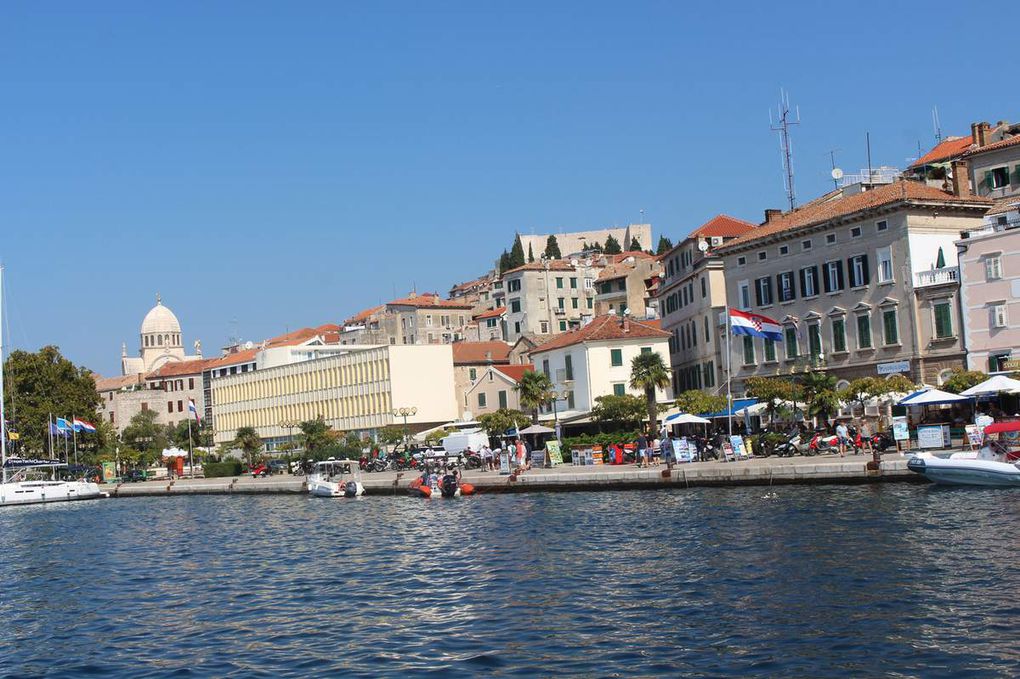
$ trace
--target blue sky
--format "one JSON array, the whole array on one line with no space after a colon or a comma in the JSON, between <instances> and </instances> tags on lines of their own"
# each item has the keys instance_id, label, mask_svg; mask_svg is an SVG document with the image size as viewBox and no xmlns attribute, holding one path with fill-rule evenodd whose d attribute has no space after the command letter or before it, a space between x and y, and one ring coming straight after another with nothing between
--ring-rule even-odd
<instances>
[{"instance_id":1,"label":"blue sky","mask_svg":"<svg viewBox=\"0 0 1020 679\"><path fill-rule=\"evenodd\" d=\"M785 205L778 141L767 115L783 86L802 113L793 137L798 196L804 201L831 187L828 151L837 148L837 164L849 171L865 166L865 131L871 131L873 163L903 166L933 139L931 109L938 105L945 133L963 134L972 121L1018 118L1016 90L981 46L1000 44L1008 62L1012 38L992 20L976 21L961 3L826 3L532 2L112 3L0 3L0 256L6 264L9 338L17 348L58 344L71 359L108 375L118 371L120 342L136 352L138 326L158 290L182 321L187 342L201 338L208 356L232 334L255 340L307 325L331 322L410 289L443 291L486 270L515 234L601 227L646 219L675 240L719 212L759 222L764 208Z\"/></svg>"}]
</instances>

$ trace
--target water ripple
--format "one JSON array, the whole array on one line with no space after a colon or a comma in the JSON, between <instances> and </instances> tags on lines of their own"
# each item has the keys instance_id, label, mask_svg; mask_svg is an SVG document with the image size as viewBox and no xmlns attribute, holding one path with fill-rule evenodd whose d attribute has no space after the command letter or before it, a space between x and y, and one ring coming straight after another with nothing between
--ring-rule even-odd
<instances>
[{"instance_id":1,"label":"water ripple","mask_svg":"<svg viewBox=\"0 0 1020 679\"><path fill-rule=\"evenodd\" d=\"M1020 606L1010 593L1018 543L1008 531L1020 514L1015 493L991 490L948 491L924 486L788 487L765 499L759 488L487 496L428 502L410 498L365 498L353 502L291 497L192 497L124 500L9 509L0 513L0 676L276 677L283 676L478 676L588 675L835 676L1016 676L1020 654L1012 638Z\"/></svg>"}]
</instances>

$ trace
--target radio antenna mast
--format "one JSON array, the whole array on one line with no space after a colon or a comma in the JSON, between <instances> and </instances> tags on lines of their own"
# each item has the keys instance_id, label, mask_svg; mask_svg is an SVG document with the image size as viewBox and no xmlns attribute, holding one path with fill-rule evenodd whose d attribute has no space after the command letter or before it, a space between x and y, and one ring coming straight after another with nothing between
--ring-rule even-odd
<instances>
[{"instance_id":1,"label":"radio antenna mast","mask_svg":"<svg viewBox=\"0 0 1020 679\"><path fill-rule=\"evenodd\" d=\"M933 126L935 135L936 145L941 143L943 140L941 129L940 120L937 108L937 106L933 106L932 114Z\"/></svg>"},{"instance_id":2,"label":"radio antenna mast","mask_svg":"<svg viewBox=\"0 0 1020 679\"><path fill-rule=\"evenodd\" d=\"M771 130L780 132L781 148L785 178L785 184L790 210L794 209L796 205L794 182L793 157L789 126L800 124L799 107L796 108L796 120L792 119L790 109L788 93L781 89L777 123L773 121L771 109L769 114Z\"/></svg>"}]
</instances>

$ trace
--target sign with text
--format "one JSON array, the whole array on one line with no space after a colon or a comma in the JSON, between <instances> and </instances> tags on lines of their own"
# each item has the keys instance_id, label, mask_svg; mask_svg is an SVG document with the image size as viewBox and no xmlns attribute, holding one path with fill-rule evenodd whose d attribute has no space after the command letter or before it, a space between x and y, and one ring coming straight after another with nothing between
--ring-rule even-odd
<instances>
[{"instance_id":1,"label":"sign with text","mask_svg":"<svg viewBox=\"0 0 1020 679\"><path fill-rule=\"evenodd\" d=\"M892 417L892 427L894 440L899 441L909 441L909 429L907 417L903 416Z\"/></svg>"},{"instance_id":2,"label":"sign with text","mask_svg":"<svg viewBox=\"0 0 1020 679\"><path fill-rule=\"evenodd\" d=\"M927 426L919 426L917 430L918 432L918 444L920 448L941 448L945 447L944 443L943 426L939 425L929 425Z\"/></svg>"},{"instance_id":3,"label":"sign with text","mask_svg":"<svg viewBox=\"0 0 1020 679\"><path fill-rule=\"evenodd\" d=\"M561 445L560 441L548 441L546 444L546 449L548 456L548 462L550 466L555 466L563 463L562 456Z\"/></svg>"},{"instance_id":4,"label":"sign with text","mask_svg":"<svg viewBox=\"0 0 1020 679\"><path fill-rule=\"evenodd\" d=\"M877 374L882 375L889 375L899 373L905 373L910 371L910 361L897 361L893 362L882 363L877 365Z\"/></svg>"}]
</instances>

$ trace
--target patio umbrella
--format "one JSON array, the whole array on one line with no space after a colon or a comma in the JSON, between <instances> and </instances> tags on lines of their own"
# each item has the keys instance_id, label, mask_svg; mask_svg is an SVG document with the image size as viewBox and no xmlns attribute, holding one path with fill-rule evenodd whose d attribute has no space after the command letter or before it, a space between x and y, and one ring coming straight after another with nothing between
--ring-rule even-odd
<instances>
[{"instance_id":1,"label":"patio umbrella","mask_svg":"<svg viewBox=\"0 0 1020 679\"><path fill-rule=\"evenodd\" d=\"M944 251L941 245L938 250L936 263L935 264L935 268L938 269L945 268L946 264Z\"/></svg>"},{"instance_id":2,"label":"patio umbrella","mask_svg":"<svg viewBox=\"0 0 1020 679\"><path fill-rule=\"evenodd\" d=\"M995 375L987 380L960 393L963 396L974 397L988 395L996 395L1000 393L1008 393L1013 394L1020 393L1020 381L1003 375Z\"/></svg>"},{"instance_id":3,"label":"patio umbrella","mask_svg":"<svg viewBox=\"0 0 1020 679\"><path fill-rule=\"evenodd\" d=\"M518 431L518 434L546 434L555 433L555 429L538 424L533 424L526 428Z\"/></svg>"},{"instance_id":4,"label":"patio umbrella","mask_svg":"<svg viewBox=\"0 0 1020 679\"><path fill-rule=\"evenodd\" d=\"M711 420L691 414L683 413L679 413L668 416L664 419L664 423L669 425L680 424L709 424Z\"/></svg>"},{"instance_id":5,"label":"patio umbrella","mask_svg":"<svg viewBox=\"0 0 1020 679\"><path fill-rule=\"evenodd\" d=\"M970 400L968 396L954 394L937 389L931 388L918 391L911 394L899 401L896 405L907 406L918 406L933 405L953 403Z\"/></svg>"}]
</instances>

